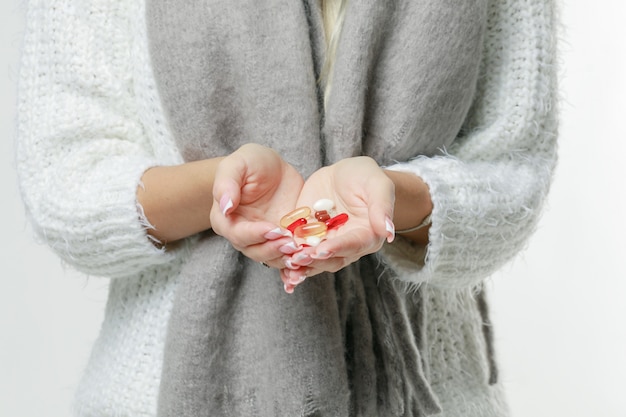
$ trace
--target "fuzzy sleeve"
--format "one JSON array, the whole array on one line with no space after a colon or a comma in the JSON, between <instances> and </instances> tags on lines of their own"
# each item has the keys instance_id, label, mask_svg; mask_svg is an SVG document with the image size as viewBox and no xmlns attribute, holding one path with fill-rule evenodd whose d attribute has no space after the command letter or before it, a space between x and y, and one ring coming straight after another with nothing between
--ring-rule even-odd
<instances>
[{"instance_id":1,"label":"fuzzy sleeve","mask_svg":"<svg viewBox=\"0 0 626 417\"><path fill-rule=\"evenodd\" d=\"M420 157L405 163L398 163L388 169L412 172L421 177L429 186L434 206L428 244L425 251L399 236L394 243L385 245L380 255L402 281L417 284L425 282L441 287L456 288L475 285L513 258L525 245L538 222L543 202L547 194L556 160L557 121L556 114L555 10L552 0L533 0L525 2L510 0L490 1L481 71L476 96L461 135L444 155L430 158Z\"/></svg>"},{"instance_id":2,"label":"fuzzy sleeve","mask_svg":"<svg viewBox=\"0 0 626 417\"><path fill-rule=\"evenodd\" d=\"M170 262L176 255L159 249L147 239L146 226L136 202L136 190L145 169L163 163L154 155L148 135L140 120L140 113L134 91L138 83L133 79L132 24L141 24L141 18L131 22L135 2L64 0L32 0L28 5L26 33L23 46L18 94L18 126L17 167L21 190L28 216L37 235L46 243L68 264L88 274L109 277L129 276L145 269Z\"/></svg>"}]
</instances>

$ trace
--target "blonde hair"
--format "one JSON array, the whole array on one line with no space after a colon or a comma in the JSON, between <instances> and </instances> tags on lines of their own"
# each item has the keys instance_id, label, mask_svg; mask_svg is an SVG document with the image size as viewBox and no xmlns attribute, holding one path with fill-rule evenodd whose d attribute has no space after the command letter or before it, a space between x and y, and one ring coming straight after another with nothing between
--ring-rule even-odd
<instances>
[{"instance_id":1,"label":"blonde hair","mask_svg":"<svg viewBox=\"0 0 626 417\"><path fill-rule=\"evenodd\" d=\"M321 4L327 50L325 59L320 76L320 81L324 88L324 103L326 103L332 86L332 74L336 56L337 48L346 12L348 0L320 0Z\"/></svg>"}]
</instances>

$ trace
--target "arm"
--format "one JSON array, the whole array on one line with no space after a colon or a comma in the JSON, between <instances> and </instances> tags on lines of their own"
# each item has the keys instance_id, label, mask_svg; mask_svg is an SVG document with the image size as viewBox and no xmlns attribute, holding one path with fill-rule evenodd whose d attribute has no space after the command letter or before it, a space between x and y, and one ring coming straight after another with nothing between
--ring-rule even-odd
<instances>
[{"instance_id":1,"label":"arm","mask_svg":"<svg viewBox=\"0 0 626 417\"><path fill-rule=\"evenodd\" d=\"M385 174L394 182L395 196L394 215L393 222L397 231L409 229L421 224L428 215L432 212L433 206L429 190L426 184L420 177L408 172L385 170ZM424 246L428 244L428 238L429 225L416 230L402 234L402 237L409 239L419 245Z\"/></svg>"},{"instance_id":2,"label":"arm","mask_svg":"<svg viewBox=\"0 0 626 417\"><path fill-rule=\"evenodd\" d=\"M227 238L235 248L254 260L268 262L281 257L280 247L291 240L290 236L278 230L276 226L285 208L294 205L303 181L299 173L272 149L256 144L245 144L229 156L196 161L175 166L155 167L145 172L137 192L138 201L143 210L146 223L150 224L149 234L162 243L178 240L211 228L214 232Z\"/></svg>"},{"instance_id":3,"label":"arm","mask_svg":"<svg viewBox=\"0 0 626 417\"><path fill-rule=\"evenodd\" d=\"M397 171L404 171L419 176L429 187L433 205L432 222L424 265L421 261L423 248L405 239L397 239L392 245L385 245L381 253L388 264L402 280L413 283L427 282L444 287L463 287L475 285L512 258L524 247L538 221L556 161L556 86L554 6L550 0L536 0L530 3L503 6L502 2L491 2L482 67L476 98L464 127L465 134L456 140L445 156L429 158L421 157L388 168Z\"/></svg>"},{"instance_id":4,"label":"arm","mask_svg":"<svg viewBox=\"0 0 626 417\"><path fill-rule=\"evenodd\" d=\"M463 131L445 155L431 158L423 156L387 168L385 172L392 185L380 178L380 168L370 165L369 169L360 171L347 159L317 172L305 183L306 197L301 203L311 204L314 196L338 194L340 198L358 197L356 204L341 206L350 212L352 220L314 249L306 249L314 260L297 255L291 259L296 268L281 275L288 285L298 283L303 275L310 276L323 271L335 271L368 253L378 252L397 278L411 284L426 282L432 285L450 288L467 288L476 285L516 255L526 244L539 218L556 160L556 92L554 56L554 12L551 0L535 0L530 4L503 5L500 1L491 2L481 73L474 102L466 119ZM409 235L401 235L384 245L383 213L392 214L397 229L416 226L432 210L432 226ZM358 210L360 202L367 202L369 212L360 214ZM341 169L347 163L350 169Z\"/></svg>"},{"instance_id":5,"label":"arm","mask_svg":"<svg viewBox=\"0 0 626 417\"><path fill-rule=\"evenodd\" d=\"M140 185L137 189L137 200L142 209L147 222L151 225L148 229L148 233L158 241L164 243L175 241L211 228L210 214L213 203L213 184L218 164L224 158L213 158L172 166L163 166L150 168L143 174Z\"/></svg>"},{"instance_id":6,"label":"arm","mask_svg":"<svg viewBox=\"0 0 626 417\"><path fill-rule=\"evenodd\" d=\"M134 11L128 3L106 1L97 3L75 0L29 1L19 85L17 167L22 195L35 232L67 263L86 273L110 277L130 276L146 269L171 262L176 256L175 251L166 252L157 248L148 240L137 210L136 191L143 173L152 166L179 163L175 149L161 150L161 156L155 156L151 140L158 134L148 130L141 121L147 112L139 107L134 88L140 80L134 79L133 68L138 55L131 53L135 39L130 32Z\"/></svg>"}]
</instances>

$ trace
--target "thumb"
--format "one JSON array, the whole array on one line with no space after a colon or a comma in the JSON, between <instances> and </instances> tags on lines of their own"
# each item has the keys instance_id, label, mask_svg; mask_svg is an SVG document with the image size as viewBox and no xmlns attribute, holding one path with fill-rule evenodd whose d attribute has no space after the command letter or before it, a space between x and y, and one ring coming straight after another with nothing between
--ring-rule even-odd
<instances>
[{"instance_id":1,"label":"thumb","mask_svg":"<svg viewBox=\"0 0 626 417\"><path fill-rule=\"evenodd\" d=\"M393 182L385 174L378 180L372 181L367 189L369 221L372 228L376 235L386 238L387 242L391 243L395 237L395 227L392 220L394 215L395 193L395 188Z\"/></svg>"},{"instance_id":2,"label":"thumb","mask_svg":"<svg viewBox=\"0 0 626 417\"><path fill-rule=\"evenodd\" d=\"M241 199L241 189L245 183L246 171L247 171L245 161L241 158L234 155L230 155L221 161L216 171L213 187L213 197L215 202L219 205L220 211L225 217L237 208Z\"/></svg>"}]
</instances>

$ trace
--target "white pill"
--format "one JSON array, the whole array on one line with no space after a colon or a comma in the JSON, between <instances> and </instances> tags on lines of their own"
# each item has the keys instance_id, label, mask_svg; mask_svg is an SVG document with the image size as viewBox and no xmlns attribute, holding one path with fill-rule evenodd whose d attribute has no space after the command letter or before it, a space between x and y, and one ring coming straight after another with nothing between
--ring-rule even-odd
<instances>
[{"instance_id":1,"label":"white pill","mask_svg":"<svg viewBox=\"0 0 626 417\"><path fill-rule=\"evenodd\" d=\"M312 247L318 246L320 244L322 240L320 237L316 236L309 236L311 237L307 237L305 241L307 245L308 245Z\"/></svg>"},{"instance_id":2,"label":"white pill","mask_svg":"<svg viewBox=\"0 0 626 417\"><path fill-rule=\"evenodd\" d=\"M334 201L329 199L320 199L315 202L313 206L314 211L325 211L329 212L331 210L335 207Z\"/></svg>"}]
</instances>

